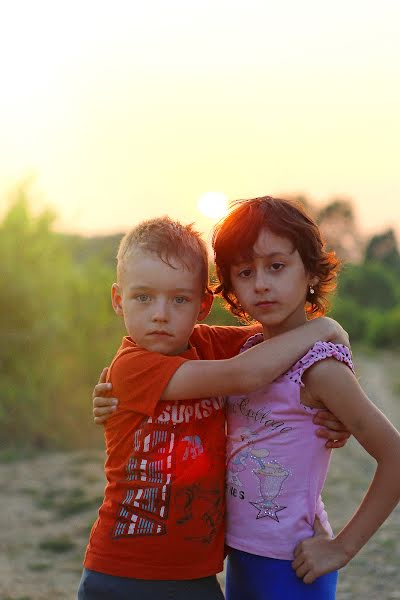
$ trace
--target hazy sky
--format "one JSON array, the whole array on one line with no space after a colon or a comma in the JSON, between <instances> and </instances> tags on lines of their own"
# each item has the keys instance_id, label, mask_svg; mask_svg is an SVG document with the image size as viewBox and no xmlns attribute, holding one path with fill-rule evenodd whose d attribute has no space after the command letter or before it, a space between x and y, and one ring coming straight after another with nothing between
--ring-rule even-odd
<instances>
[{"instance_id":1,"label":"hazy sky","mask_svg":"<svg viewBox=\"0 0 400 600\"><path fill-rule=\"evenodd\" d=\"M46 1L14 0L0 5L0 210L4 210L7 194L24 177L34 176L33 195L57 209L60 228L91 233L122 230L145 217L166 213L187 220L196 220L204 231L211 223L195 209L199 197L207 191L223 192L231 199L258 195L303 193L320 203L338 195L353 198L361 224L368 232L400 224L400 4L394 0L289 1L181 0Z\"/></svg>"}]
</instances>

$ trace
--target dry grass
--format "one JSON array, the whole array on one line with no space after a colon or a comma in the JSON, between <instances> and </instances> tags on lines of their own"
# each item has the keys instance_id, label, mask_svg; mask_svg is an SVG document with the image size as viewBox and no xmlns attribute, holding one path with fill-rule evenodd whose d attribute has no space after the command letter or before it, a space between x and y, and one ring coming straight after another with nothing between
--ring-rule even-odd
<instances>
[{"instance_id":1,"label":"dry grass","mask_svg":"<svg viewBox=\"0 0 400 600\"><path fill-rule=\"evenodd\" d=\"M91 525L96 516L96 510L104 488L103 457L101 452L52 454L0 464L0 501L3 509L0 513L0 600L47 600L51 598L70 600L75 598L81 571L81 561ZM374 538L341 574L337 600L400 600L400 509L398 508ZM373 462L353 440L344 451L336 451L326 489L325 498L331 521L336 530L343 525L359 501L373 471ZM400 427L400 399L396 384L398 380L398 358L391 355L379 355L379 357L362 357L357 361L358 371L364 388L395 424Z\"/></svg>"}]
</instances>

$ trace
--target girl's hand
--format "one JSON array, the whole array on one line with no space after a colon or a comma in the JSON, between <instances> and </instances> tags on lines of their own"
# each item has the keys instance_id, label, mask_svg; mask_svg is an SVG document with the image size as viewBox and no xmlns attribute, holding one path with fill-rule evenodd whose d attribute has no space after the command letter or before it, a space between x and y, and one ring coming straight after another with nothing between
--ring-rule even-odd
<instances>
[{"instance_id":1,"label":"girl's hand","mask_svg":"<svg viewBox=\"0 0 400 600\"><path fill-rule=\"evenodd\" d=\"M98 383L94 388L92 393L93 405L93 413L94 423L99 425L104 423L108 418L117 408L118 400L107 396L112 388L112 383L106 383L106 378L108 369L104 368L100 376Z\"/></svg>"},{"instance_id":2,"label":"girl's hand","mask_svg":"<svg viewBox=\"0 0 400 600\"><path fill-rule=\"evenodd\" d=\"M327 322L329 329L329 334L327 340L333 343L337 344L341 344L346 346L350 349L350 343L348 334L338 322L333 319L329 317L322 317L320 318Z\"/></svg>"},{"instance_id":3,"label":"girl's hand","mask_svg":"<svg viewBox=\"0 0 400 600\"><path fill-rule=\"evenodd\" d=\"M316 516L314 526L314 536L305 540L298 544L294 552L295 558L292 564L297 576L302 579L305 584L309 584L313 583L315 579L326 573L334 571L344 566L349 561L350 557L346 557L345 553L336 540L331 538L329 534L324 528Z\"/></svg>"},{"instance_id":4,"label":"girl's hand","mask_svg":"<svg viewBox=\"0 0 400 600\"><path fill-rule=\"evenodd\" d=\"M328 448L340 448L345 446L351 434L337 417L328 410L324 409L317 412L313 418L313 422L318 425L320 425L324 428L316 430L316 436L328 439L325 445Z\"/></svg>"}]
</instances>

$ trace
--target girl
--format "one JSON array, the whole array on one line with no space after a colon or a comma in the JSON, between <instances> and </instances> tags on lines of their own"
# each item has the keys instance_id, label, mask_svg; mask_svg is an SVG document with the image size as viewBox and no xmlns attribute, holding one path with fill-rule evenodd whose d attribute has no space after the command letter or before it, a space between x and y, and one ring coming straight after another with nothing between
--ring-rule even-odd
<instances>
[{"instance_id":1,"label":"girl","mask_svg":"<svg viewBox=\"0 0 400 600\"><path fill-rule=\"evenodd\" d=\"M392 425L365 395L354 375L350 352L345 346L319 342L286 373L264 389L245 395L228 397L227 487L227 518L226 543L230 547L226 586L226 600L271 600L334 599L338 569L347 564L370 538L395 507L400 497L400 436ZM306 321L308 315L324 315L327 293L333 289L338 265L334 255L324 249L317 226L300 206L281 199L264 197L236 203L229 214L215 228L213 242L220 292L235 315L255 320L262 325L263 332L250 338L241 351L245 351L265 339L293 329ZM358 510L337 536L333 536L320 495L329 465L330 451L314 433L313 417L320 408L327 408L341 421L377 463L375 476Z\"/></svg>"}]
</instances>

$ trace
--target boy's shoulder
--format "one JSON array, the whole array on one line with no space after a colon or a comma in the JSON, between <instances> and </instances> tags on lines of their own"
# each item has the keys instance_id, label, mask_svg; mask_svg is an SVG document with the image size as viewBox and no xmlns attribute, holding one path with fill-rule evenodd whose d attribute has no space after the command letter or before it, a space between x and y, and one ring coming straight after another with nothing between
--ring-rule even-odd
<instances>
[{"instance_id":1,"label":"boy's shoulder","mask_svg":"<svg viewBox=\"0 0 400 600\"><path fill-rule=\"evenodd\" d=\"M236 355L239 351L241 347L249 337L262 330L259 325L243 326L222 326L202 324L197 324L194 329L190 338L191 343L200 350L207 351L209 346L215 349L218 355L222 351L223 356L220 358L227 358Z\"/></svg>"},{"instance_id":2,"label":"boy's shoulder","mask_svg":"<svg viewBox=\"0 0 400 600\"><path fill-rule=\"evenodd\" d=\"M194 350L187 352L185 356L179 355L169 356L146 350L135 344L132 339L125 337L108 370L107 381L112 382L113 392L120 402L120 408L130 410L144 414L152 415L164 389L175 372L184 362L194 356Z\"/></svg>"},{"instance_id":3,"label":"boy's shoulder","mask_svg":"<svg viewBox=\"0 0 400 600\"><path fill-rule=\"evenodd\" d=\"M149 368L153 368L160 364L174 362L181 362L190 359L191 352L187 351L181 355L168 355L148 350L136 344L133 339L127 336L124 337L120 346L111 362L109 369L109 373L117 367L118 370L131 367L131 365L135 364L135 371L139 368L145 369L147 364Z\"/></svg>"}]
</instances>

